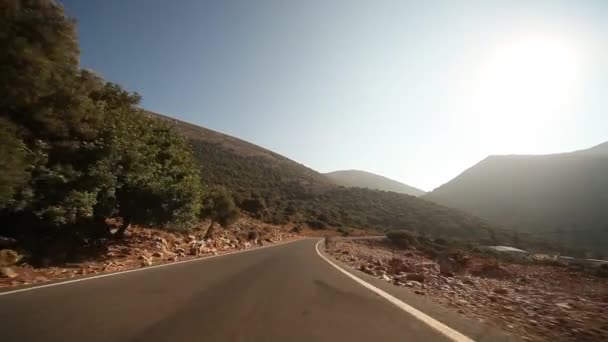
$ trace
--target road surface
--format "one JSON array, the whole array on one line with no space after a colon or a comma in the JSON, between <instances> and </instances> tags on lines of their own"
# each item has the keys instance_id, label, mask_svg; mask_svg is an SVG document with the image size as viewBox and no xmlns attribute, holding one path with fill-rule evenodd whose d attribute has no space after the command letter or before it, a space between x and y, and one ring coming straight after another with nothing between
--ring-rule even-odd
<instances>
[{"instance_id":1,"label":"road surface","mask_svg":"<svg viewBox=\"0 0 608 342\"><path fill-rule=\"evenodd\" d=\"M317 240L309 239L268 248L164 267L15 293L0 296L0 338L3 342L52 341L68 342L75 341L303 341L447 341L444 336L343 274L319 256L314 248Z\"/></svg>"}]
</instances>

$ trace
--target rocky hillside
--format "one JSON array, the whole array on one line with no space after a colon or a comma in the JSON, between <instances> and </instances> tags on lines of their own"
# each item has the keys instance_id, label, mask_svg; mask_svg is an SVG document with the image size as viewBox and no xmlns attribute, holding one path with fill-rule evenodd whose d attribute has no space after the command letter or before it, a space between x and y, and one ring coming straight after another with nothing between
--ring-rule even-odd
<instances>
[{"instance_id":1,"label":"rocky hillside","mask_svg":"<svg viewBox=\"0 0 608 342\"><path fill-rule=\"evenodd\" d=\"M453 180L429 193L423 198L448 206L461 209L495 223L501 224L548 239L569 247L592 249L599 253L604 253L608 248L608 181L608 142L589 149L568 153L533 156L520 155L494 156L489 157L464 172Z\"/></svg>"},{"instance_id":2,"label":"rocky hillside","mask_svg":"<svg viewBox=\"0 0 608 342\"><path fill-rule=\"evenodd\" d=\"M240 208L268 222L279 224L288 222L309 226L319 230L336 228L347 235L352 227L372 230L403 229L463 240L472 240L485 243L510 242L513 237L511 232L493 227L474 216L408 195L368 189L339 187L322 174L280 155L239 139L162 115L150 113L149 114L172 122L178 130L188 137L200 166L203 179L207 184L224 186L232 192Z\"/></svg>"},{"instance_id":3,"label":"rocky hillside","mask_svg":"<svg viewBox=\"0 0 608 342\"><path fill-rule=\"evenodd\" d=\"M348 187L355 187L372 189L376 190L389 191L406 194L414 196L420 196L425 194L425 192L416 188L388 178L380 175L358 170L340 170L324 174L336 184Z\"/></svg>"}]
</instances>

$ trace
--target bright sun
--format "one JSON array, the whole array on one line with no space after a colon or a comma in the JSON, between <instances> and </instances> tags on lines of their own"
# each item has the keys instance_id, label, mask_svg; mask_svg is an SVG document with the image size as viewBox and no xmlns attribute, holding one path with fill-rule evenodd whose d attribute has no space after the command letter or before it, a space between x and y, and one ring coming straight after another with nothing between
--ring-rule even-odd
<instances>
[{"instance_id":1,"label":"bright sun","mask_svg":"<svg viewBox=\"0 0 608 342\"><path fill-rule=\"evenodd\" d=\"M574 102L580 70L581 62L577 48L562 41L548 37L536 37L516 40L500 45L491 52L473 79L473 108L475 124L505 137L503 138L518 136L523 139L538 137L538 130L548 129L564 118L564 109Z\"/></svg>"}]
</instances>

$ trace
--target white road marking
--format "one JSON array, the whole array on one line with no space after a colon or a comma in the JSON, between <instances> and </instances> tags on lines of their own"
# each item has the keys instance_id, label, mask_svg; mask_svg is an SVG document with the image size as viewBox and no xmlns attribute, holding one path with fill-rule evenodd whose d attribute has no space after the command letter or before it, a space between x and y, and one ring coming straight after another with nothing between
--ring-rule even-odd
<instances>
[{"instance_id":1,"label":"white road marking","mask_svg":"<svg viewBox=\"0 0 608 342\"><path fill-rule=\"evenodd\" d=\"M187 263L207 260L218 257L241 253L255 251L287 244L290 243L303 240L303 238L291 241L249 249L236 251L193 259L180 261L145 267L110 273L70 280L62 281L55 283L13 290L4 292L0 292L0 296L8 295L23 292L62 285L73 283L95 279L102 278L136 272L139 272L153 269Z\"/></svg>"},{"instance_id":2,"label":"white road marking","mask_svg":"<svg viewBox=\"0 0 608 342\"><path fill-rule=\"evenodd\" d=\"M331 265L361 285L374 292L399 308L413 316L435 330L439 332L451 340L458 342L473 342L475 341L442 323L386 292L366 282L345 270L333 262L319 251L319 245L324 240L320 240L315 246L317 254Z\"/></svg>"}]
</instances>

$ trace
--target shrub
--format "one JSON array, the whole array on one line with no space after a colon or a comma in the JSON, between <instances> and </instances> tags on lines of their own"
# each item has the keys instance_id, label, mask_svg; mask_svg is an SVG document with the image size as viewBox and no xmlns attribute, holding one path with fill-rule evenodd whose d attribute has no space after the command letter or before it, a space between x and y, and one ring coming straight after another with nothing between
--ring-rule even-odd
<instances>
[{"instance_id":1,"label":"shrub","mask_svg":"<svg viewBox=\"0 0 608 342\"><path fill-rule=\"evenodd\" d=\"M254 230L250 230L247 236L248 240L257 240L259 238L259 234L258 231Z\"/></svg>"},{"instance_id":2,"label":"shrub","mask_svg":"<svg viewBox=\"0 0 608 342\"><path fill-rule=\"evenodd\" d=\"M259 198L250 198L242 201L239 205L240 208L250 213L255 214L262 214L265 212L266 206L263 199Z\"/></svg>"},{"instance_id":3,"label":"shrub","mask_svg":"<svg viewBox=\"0 0 608 342\"><path fill-rule=\"evenodd\" d=\"M608 278L608 264L603 264L599 266L596 272L596 275L600 277L607 278Z\"/></svg>"},{"instance_id":4,"label":"shrub","mask_svg":"<svg viewBox=\"0 0 608 342\"><path fill-rule=\"evenodd\" d=\"M403 230L396 230L394 231L390 231L386 233L386 237L388 238L390 242L399 248L406 249L417 244L417 240L415 236L411 232Z\"/></svg>"},{"instance_id":5,"label":"shrub","mask_svg":"<svg viewBox=\"0 0 608 342\"><path fill-rule=\"evenodd\" d=\"M327 229L327 225L323 222L318 220L309 220L305 223L312 229L319 230L323 230Z\"/></svg>"},{"instance_id":6,"label":"shrub","mask_svg":"<svg viewBox=\"0 0 608 342\"><path fill-rule=\"evenodd\" d=\"M350 233L350 229L343 227L341 227L337 229L338 232L342 234L342 236L349 236L351 232Z\"/></svg>"},{"instance_id":7,"label":"shrub","mask_svg":"<svg viewBox=\"0 0 608 342\"><path fill-rule=\"evenodd\" d=\"M229 227L238 217L239 212L230 194L223 188L218 188L211 192L210 196L204 200L203 210L201 212L201 217L210 219L211 223L204 236L204 240L212 237L214 224L217 223L223 228Z\"/></svg>"}]
</instances>

